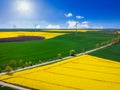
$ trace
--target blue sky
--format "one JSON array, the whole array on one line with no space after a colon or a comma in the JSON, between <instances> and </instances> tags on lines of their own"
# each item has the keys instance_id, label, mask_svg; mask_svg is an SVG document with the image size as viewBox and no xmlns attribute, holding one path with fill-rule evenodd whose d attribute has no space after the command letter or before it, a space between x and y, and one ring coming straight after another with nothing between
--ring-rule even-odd
<instances>
[{"instance_id":1,"label":"blue sky","mask_svg":"<svg viewBox=\"0 0 120 90\"><path fill-rule=\"evenodd\" d=\"M13 28L13 27L15 24L17 28L34 28L36 25L36 28L74 28L76 22L80 22L79 23L78 27L81 28L120 28L120 0L0 0L0 28Z\"/></svg>"}]
</instances>

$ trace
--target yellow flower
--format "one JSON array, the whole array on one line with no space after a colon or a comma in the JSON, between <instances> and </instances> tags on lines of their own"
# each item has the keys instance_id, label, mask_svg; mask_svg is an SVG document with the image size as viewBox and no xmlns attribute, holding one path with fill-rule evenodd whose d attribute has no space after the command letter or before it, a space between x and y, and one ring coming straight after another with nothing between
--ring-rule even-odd
<instances>
[{"instance_id":1,"label":"yellow flower","mask_svg":"<svg viewBox=\"0 0 120 90\"><path fill-rule=\"evenodd\" d=\"M49 32L76 32L76 29L72 30L49 30ZM101 31L99 30L77 30L77 32L92 32L90 31L94 32Z\"/></svg>"},{"instance_id":2,"label":"yellow flower","mask_svg":"<svg viewBox=\"0 0 120 90\"><path fill-rule=\"evenodd\" d=\"M16 32L0 32L0 38L8 38L12 37L25 36L42 36L46 38L44 39L48 39L53 38L60 35L64 35L64 33L55 33L41 32L28 32L24 31L26 32L20 31Z\"/></svg>"},{"instance_id":3,"label":"yellow flower","mask_svg":"<svg viewBox=\"0 0 120 90\"><path fill-rule=\"evenodd\" d=\"M31 69L15 73L11 76L6 75L0 76L0 80L4 81L9 83L16 84L36 89L45 90L77 90L75 89L82 90L119 90L120 88L120 63L118 62L113 61L101 58L88 55L83 55L81 56L80 56L69 59L56 63L40 67L38 67Z\"/></svg>"}]
</instances>

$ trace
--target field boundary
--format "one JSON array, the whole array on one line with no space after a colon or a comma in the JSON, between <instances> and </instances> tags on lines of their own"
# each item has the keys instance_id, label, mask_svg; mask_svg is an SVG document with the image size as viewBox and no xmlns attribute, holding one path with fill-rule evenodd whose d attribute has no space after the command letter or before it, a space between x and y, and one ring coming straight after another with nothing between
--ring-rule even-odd
<instances>
[{"instance_id":1,"label":"field boundary","mask_svg":"<svg viewBox=\"0 0 120 90\"><path fill-rule=\"evenodd\" d=\"M20 90L30 90L30 89L19 86L11 84L10 84L3 82L0 81L0 85L4 86L9 87Z\"/></svg>"}]
</instances>

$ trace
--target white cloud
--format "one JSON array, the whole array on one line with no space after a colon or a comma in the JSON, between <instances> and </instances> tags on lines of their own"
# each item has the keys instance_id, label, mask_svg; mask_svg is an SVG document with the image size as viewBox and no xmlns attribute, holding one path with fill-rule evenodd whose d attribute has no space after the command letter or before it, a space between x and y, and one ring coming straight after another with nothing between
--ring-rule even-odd
<instances>
[{"instance_id":1,"label":"white cloud","mask_svg":"<svg viewBox=\"0 0 120 90\"><path fill-rule=\"evenodd\" d=\"M85 17L81 16L76 16L77 19L83 19Z\"/></svg>"},{"instance_id":2,"label":"white cloud","mask_svg":"<svg viewBox=\"0 0 120 90\"><path fill-rule=\"evenodd\" d=\"M80 22L74 21L67 21L68 27L69 28L76 28L77 27L79 29L89 29L87 28L96 29L103 29L105 27L99 26L93 26L89 25L89 22L87 21Z\"/></svg>"},{"instance_id":3,"label":"white cloud","mask_svg":"<svg viewBox=\"0 0 120 90\"><path fill-rule=\"evenodd\" d=\"M89 23L85 23L83 22L78 24L78 28L88 28L91 27L87 24Z\"/></svg>"},{"instance_id":4,"label":"white cloud","mask_svg":"<svg viewBox=\"0 0 120 90\"><path fill-rule=\"evenodd\" d=\"M75 28L77 23L77 24L77 28L80 28L81 29L81 28L89 28L88 22L87 21L85 21L81 23L76 21L69 21L67 23L68 24L68 28ZM77 24L78 23L78 24Z\"/></svg>"},{"instance_id":5,"label":"white cloud","mask_svg":"<svg viewBox=\"0 0 120 90\"><path fill-rule=\"evenodd\" d=\"M77 22L75 21L68 21L67 24L68 24L68 28L74 28Z\"/></svg>"},{"instance_id":6,"label":"white cloud","mask_svg":"<svg viewBox=\"0 0 120 90\"><path fill-rule=\"evenodd\" d=\"M82 24L88 24L88 21L83 21Z\"/></svg>"},{"instance_id":7,"label":"white cloud","mask_svg":"<svg viewBox=\"0 0 120 90\"><path fill-rule=\"evenodd\" d=\"M72 17L73 16L72 13L67 13L69 14L63 14L67 17Z\"/></svg>"},{"instance_id":8,"label":"white cloud","mask_svg":"<svg viewBox=\"0 0 120 90\"><path fill-rule=\"evenodd\" d=\"M58 25L53 25L49 24L46 28L51 29L59 29L62 28Z\"/></svg>"},{"instance_id":9,"label":"white cloud","mask_svg":"<svg viewBox=\"0 0 120 90\"><path fill-rule=\"evenodd\" d=\"M95 29L103 29L105 27L99 26L95 26L91 28Z\"/></svg>"}]
</instances>

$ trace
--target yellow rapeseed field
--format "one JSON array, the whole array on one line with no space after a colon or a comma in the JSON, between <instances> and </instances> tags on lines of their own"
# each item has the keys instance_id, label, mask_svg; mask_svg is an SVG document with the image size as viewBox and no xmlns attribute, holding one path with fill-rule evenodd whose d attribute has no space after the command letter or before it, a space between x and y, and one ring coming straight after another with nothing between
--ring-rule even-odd
<instances>
[{"instance_id":1,"label":"yellow rapeseed field","mask_svg":"<svg viewBox=\"0 0 120 90\"><path fill-rule=\"evenodd\" d=\"M41 32L27 32L20 31L16 32L0 32L0 38L8 38L12 37L25 36L41 36L45 37L45 39L53 38L60 35L64 35L64 33L55 33Z\"/></svg>"},{"instance_id":2,"label":"yellow rapeseed field","mask_svg":"<svg viewBox=\"0 0 120 90\"><path fill-rule=\"evenodd\" d=\"M76 32L76 30L49 30L50 33L50 31L53 32L55 31L56 32ZM100 30L77 30L77 32L91 32L92 31L93 32L102 31Z\"/></svg>"},{"instance_id":3,"label":"yellow rapeseed field","mask_svg":"<svg viewBox=\"0 0 120 90\"><path fill-rule=\"evenodd\" d=\"M0 80L10 83L19 85L36 89L45 90L119 90L120 88L120 63L118 62L112 61L105 59L92 56L88 55L84 55L80 56L69 59L56 63L49 65L44 66L31 69L15 73L12 75L6 75L0 76Z\"/></svg>"},{"instance_id":4,"label":"yellow rapeseed field","mask_svg":"<svg viewBox=\"0 0 120 90\"><path fill-rule=\"evenodd\" d=\"M120 31L117 32L120 34Z\"/></svg>"}]
</instances>

